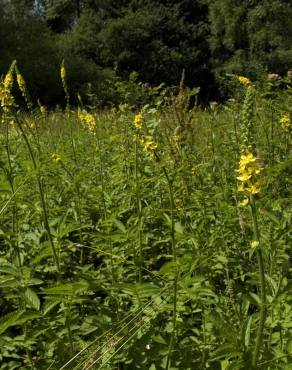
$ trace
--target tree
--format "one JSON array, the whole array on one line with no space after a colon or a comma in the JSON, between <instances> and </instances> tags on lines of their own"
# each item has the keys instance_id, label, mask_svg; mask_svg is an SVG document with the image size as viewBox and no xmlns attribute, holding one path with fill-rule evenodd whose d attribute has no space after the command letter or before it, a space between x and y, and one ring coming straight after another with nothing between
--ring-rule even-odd
<instances>
[{"instance_id":1,"label":"tree","mask_svg":"<svg viewBox=\"0 0 292 370\"><path fill-rule=\"evenodd\" d=\"M178 84L183 69L186 69L187 82L191 84L197 84L202 81L201 76L207 71L208 47L206 42L207 32L207 26L204 20L205 15L197 2L197 11L201 11L201 21L193 20L191 13L184 14L182 4L178 2L170 5L165 5L160 1L149 1L145 2L131 2L130 6L122 12L118 18L109 18L99 34L99 44L100 54L99 63L112 66L121 74L128 74L133 70L137 71L143 80L152 83L164 82L168 84ZM195 8L193 1L193 14Z\"/></svg>"},{"instance_id":2,"label":"tree","mask_svg":"<svg viewBox=\"0 0 292 370\"><path fill-rule=\"evenodd\" d=\"M209 40L213 58L213 63L215 70L219 73L224 71L249 74L255 76L261 71L267 70L272 72L283 73L292 66L292 26L291 22L292 16L292 5L290 1L282 0L259 0L235 2L232 0L214 0L208 1L209 5L210 36Z\"/></svg>"}]
</instances>

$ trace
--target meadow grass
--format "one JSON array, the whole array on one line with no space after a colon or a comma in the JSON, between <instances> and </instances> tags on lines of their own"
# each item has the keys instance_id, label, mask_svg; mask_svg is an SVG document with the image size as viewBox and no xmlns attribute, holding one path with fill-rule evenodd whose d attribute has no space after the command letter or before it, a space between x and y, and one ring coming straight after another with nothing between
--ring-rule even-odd
<instances>
[{"instance_id":1,"label":"meadow grass","mask_svg":"<svg viewBox=\"0 0 292 370\"><path fill-rule=\"evenodd\" d=\"M0 270L0 349L1 369L147 369L151 370L174 369L291 369L292 353L291 256L291 110L289 90L265 97L254 88L251 97L248 86L242 86L237 100L223 105L211 104L210 108L188 108L188 97L183 90L161 107L146 105L139 112L129 108L98 111L94 109L71 109L66 91L67 110L40 111L29 106L29 111L21 111L15 107L4 110L1 117L0 197L1 235ZM253 156L245 166L243 156L250 152ZM246 181L236 179L247 175Z\"/></svg>"}]
</instances>

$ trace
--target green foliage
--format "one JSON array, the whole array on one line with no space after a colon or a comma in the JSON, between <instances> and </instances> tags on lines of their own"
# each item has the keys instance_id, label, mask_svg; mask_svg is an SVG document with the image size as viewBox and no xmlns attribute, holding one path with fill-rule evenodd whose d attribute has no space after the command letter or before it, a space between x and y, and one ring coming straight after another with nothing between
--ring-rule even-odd
<instances>
[{"instance_id":1,"label":"green foliage","mask_svg":"<svg viewBox=\"0 0 292 370\"><path fill-rule=\"evenodd\" d=\"M227 0L209 1L209 16L211 32L210 37L210 45L213 52L214 66L219 74L223 72L229 72L248 75L254 78L259 76L265 71L276 73L284 75L291 66L291 48L292 32L290 19L292 15L292 10L291 3L285 0L265 1L242 1L235 5L233 1Z\"/></svg>"},{"instance_id":2,"label":"green foliage","mask_svg":"<svg viewBox=\"0 0 292 370\"><path fill-rule=\"evenodd\" d=\"M94 95L77 111L71 109L42 112L1 112L0 195L0 359L2 369L32 368L39 369L156 369L251 369L262 308L260 274L256 256L259 246L254 246L253 224L248 208L241 205L235 173L240 156L240 145L244 138L241 123L248 118L254 146L263 170L263 183L256 199L258 222L266 285L265 319L256 368L266 370L288 369L292 359L291 261L290 254L292 213L291 204L291 125L281 125L281 118L291 116L291 83L287 80L259 82L261 89L253 85L247 108L243 107L241 97L246 94L246 87L238 88L238 99L225 105L213 104L204 110L189 105L200 89L185 89L182 80L178 94L165 95L162 86L148 90L137 82L137 73L131 73L129 82L118 81L115 92L126 104L119 109L96 111ZM130 108L154 97L154 101L139 108L139 122ZM42 204L39 181L43 192L47 218ZM59 263L58 269L50 238L51 236ZM29 152L25 137L29 142L35 162ZM68 60L68 72L73 69ZM276 87L285 84L285 90Z\"/></svg>"},{"instance_id":3,"label":"green foliage","mask_svg":"<svg viewBox=\"0 0 292 370\"><path fill-rule=\"evenodd\" d=\"M149 2L144 6L131 9L131 7L118 18L110 18L99 34L100 62L115 67L121 73L129 73L134 70L142 76L144 81L158 84L162 82L169 84L178 84L183 69L185 68L188 81L194 83L198 81L205 67L203 65L208 57L208 50L203 48L202 43L206 36L206 28L202 22L195 24L189 23L180 9L177 5L167 6ZM197 45L201 45L200 49Z\"/></svg>"}]
</instances>

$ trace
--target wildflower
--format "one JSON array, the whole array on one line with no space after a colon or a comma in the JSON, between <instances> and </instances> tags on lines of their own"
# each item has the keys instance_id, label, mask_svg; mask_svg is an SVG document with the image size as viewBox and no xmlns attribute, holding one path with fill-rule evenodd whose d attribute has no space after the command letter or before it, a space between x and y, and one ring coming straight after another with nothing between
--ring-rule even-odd
<instances>
[{"instance_id":1,"label":"wildflower","mask_svg":"<svg viewBox=\"0 0 292 370\"><path fill-rule=\"evenodd\" d=\"M289 129L289 128L291 124L290 118L289 114L287 114L283 115L280 119L280 123L283 129L287 129L285 130Z\"/></svg>"},{"instance_id":2,"label":"wildflower","mask_svg":"<svg viewBox=\"0 0 292 370\"><path fill-rule=\"evenodd\" d=\"M134 124L136 128L141 129L143 124L144 119L142 113L138 113L137 115L136 113L134 120Z\"/></svg>"},{"instance_id":3,"label":"wildflower","mask_svg":"<svg viewBox=\"0 0 292 370\"><path fill-rule=\"evenodd\" d=\"M242 76L238 76L238 79L240 83L241 84L245 86L247 86L251 85L251 82L249 78Z\"/></svg>"},{"instance_id":4,"label":"wildflower","mask_svg":"<svg viewBox=\"0 0 292 370\"><path fill-rule=\"evenodd\" d=\"M4 87L4 89L6 89L10 91L12 87L13 83L13 75L11 70L9 70L4 79L3 85Z\"/></svg>"},{"instance_id":5,"label":"wildflower","mask_svg":"<svg viewBox=\"0 0 292 370\"><path fill-rule=\"evenodd\" d=\"M51 156L51 158L54 162L58 162L61 161L61 156L55 153Z\"/></svg>"},{"instance_id":6,"label":"wildflower","mask_svg":"<svg viewBox=\"0 0 292 370\"><path fill-rule=\"evenodd\" d=\"M247 196L256 194L260 192L260 186L261 184L257 177L260 173L262 169L257 162L255 157L251 152L246 154L242 154L240 158L239 164L239 168L234 170L240 174L237 178L240 182L238 187L238 191L243 193ZM248 202L247 203L245 199L240 205L246 206Z\"/></svg>"},{"instance_id":7,"label":"wildflower","mask_svg":"<svg viewBox=\"0 0 292 370\"><path fill-rule=\"evenodd\" d=\"M94 115L85 111L81 112L78 112L78 115L79 119L83 125L85 125L90 131L94 131L94 130L96 127L96 121Z\"/></svg>"},{"instance_id":8,"label":"wildflower","mask_svg":"<svg viewBox=\"0 0 292 370\"><path fill-rule=\"evenodd\" d=\"M66 79L66 71L64 61L62 61L60 73L62 81L65 81Z\"/></svg>"},{"instance_id":9,"label":"wildflower","mask_svg":"<svg viewBox=\"0 0 292 370\"><path fill-rule=\"evenodd\" d=\"M14 105L14 98L11 92L12 87L13 83L13 76L12 69L10 69L6 75L3 82L1 83L0 88L0 103L2 108L4 112L8 112Z\"/></svg>"},{"instance_id":10,"label":"wildflower","mask_svg":"<svg viewBox=\"0 0 292 370\"><path fill-rule=\"evenodd\" d=\"M140 142L144 147L144 148L148 154L153 157L155 152L157 148L157 144L154 141L153 137L151 136L143 136Z\"/></svg>"},{"instance_id":11,"label":"wildflower","mask_svg":"<svg viewBox=\"0 0 292 370\"><path fill-rule=\"evenodd\" d=\"M16 78L19 89L22 95L26 102L29 109L32 108L32 103L27 89L26 84L24 79L20 73L16 65L15 66Z\"/></svg>"},{"instance_id":12,"label":"wildflower","mask_svg":"<svg viewBox=\"0 0 292 370\"><path fill-rule=\"evenodd\" d=\"M259 245L259 241L257 240L253 240L251 243L251 248L256 249Z\"/></svg>"},{"instance_id":13,"label":"wildflower","mask_svg":"<svg viewBox=\"0 0 292 370\"><path fill-rule=\"evenodd\" d=\"M240 203L240 206L244 207L248 205L249 201L249 199L248 198L244 198Z\"/></svg>"},{"instance_id":14,"label":"wildflower","mask_svg":"<svg viewBox=\"0 0 292 370\"><path fill-rule=\"evenodd\" d=\"M17 73L16 74L17 82L20 90L23 96L24 95L26 94L26 86L25 81L21 74L19 72Z\"/></svg>"}]
</instances>

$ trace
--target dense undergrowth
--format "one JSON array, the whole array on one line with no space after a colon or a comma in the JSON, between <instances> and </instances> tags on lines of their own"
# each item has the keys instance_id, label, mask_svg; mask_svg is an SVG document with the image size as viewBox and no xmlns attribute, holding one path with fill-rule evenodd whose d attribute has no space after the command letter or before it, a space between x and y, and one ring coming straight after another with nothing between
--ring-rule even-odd
<instances>
[{"instance_id":1,"label":"dense undergrowth","mask_svg":"<svg viewBox=\"0 0 292 370\"><path fill-rule=\"evenodd\" d=\"M206 110L188 107L189 98L182 87L178 95L157 104L144 106L139 113L125 105L115 110L98 112L85 107L48 112L42 106L40 111L31 107L27 96L30 112L22 112L8 100L11 84L4 80L1 93L2 105L0 176L1 214L0 237L0 369L122 369L126 370L199 369L291 369L292 352L291 237L291 167L291 87L277 89L277 83L272 83L260 91L244 79L235 99L224 105L213 104ZM62 77L66 92L66 75L63 69ZM20 87L24 85L18 77Z\"/></svg>"}]
</instances>

